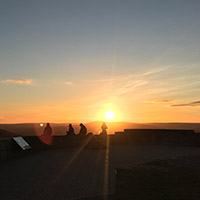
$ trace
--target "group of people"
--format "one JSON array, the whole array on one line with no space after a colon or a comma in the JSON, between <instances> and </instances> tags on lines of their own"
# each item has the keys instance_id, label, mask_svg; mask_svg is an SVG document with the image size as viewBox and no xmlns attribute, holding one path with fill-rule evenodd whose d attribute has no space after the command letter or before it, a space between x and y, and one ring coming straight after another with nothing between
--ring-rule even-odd
<instances>
[{"instance_id":1,"label":"group of people","mask_svg":"<svg viewBox=\"0 0 200 200\"><path fill-rule=\"evenodd\" d=\"M87 130L86 126L81 123L80 126L80 130L78 135L86 135L87 134ZM108 128L105 122L104 121L101 127L102 130L101 135L107 135L107 130ZM69 124L69 129L70 130L66 131L67 135L76 135L74 131L74 129L72 125L73 124Z\"/></svg>"},{"instance_id":2,"label":"group of people","mask_svg":"<svg viewBox=\"0 0 200 200\"><path fill-rule=\"evenodd\" d=\"M87 134L87 130L86 126L81 123L80 126L79 136L80 135L86 135ZM69 124L69 129L70 130L66 131L67 135L75 135L74 129L72 125L73 124Z\"/></svg>"},{"instance_id":3,"label":"group of people","mask_svg":"<svg viewBox=\"0 0 200 200\"><path fill-rule=\"evenodd\" d=\"M47 123L46 128L45 126L44 133L42 134L47 135L52 135L52 129L49 123ZM80 130L78 135L85 135L87 134L87 130L86 126L81 123L80 126ZM104 121L101 127L102 131L100 134L101 135L107 135L107 130L108 128L105 122ZM66 132L67 135L76 135L74 131L74 129L72 125L73 124L69 124L69 130L67 131Z\"/></svg>"}]
</instances>

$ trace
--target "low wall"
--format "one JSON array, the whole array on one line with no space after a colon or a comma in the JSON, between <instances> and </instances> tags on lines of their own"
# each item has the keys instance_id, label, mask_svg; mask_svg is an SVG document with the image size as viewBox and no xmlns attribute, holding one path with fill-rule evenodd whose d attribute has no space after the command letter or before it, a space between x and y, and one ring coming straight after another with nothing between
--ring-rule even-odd
<instances>
[{"instance_id":1,"label":"low wall","mask_svg":"<svg viewBox=\"0 0 200 200\"><path fill-rule=\"evenodd\" d=\"M0 139L0 162L13 158L23 155L29 154L34 152L38 152L38 151L54 149L59 148L80 148L84 147L93 141L94 137L90 135L86 136L46 136L42 137L32 136L26 136L22 138L31 146L31 149L23 150L21 148L13 139L13 138Z\"/></svg>"},{"instance_id":2,"label":"low wall","mask_svg":"<svg viewBox=\"0 0 200 200\"><path fill-rule=\"evenodd\" d=\"M15 141L11 138L0 139L0 162L22 155L24 155L27 153L28 153L45 149L46 147L47 149L47 145L46 145L39 140L36 136L32 136L28 137L23 137L25 140L31 147L31 149L23 150L21 148Z\"/></svg>"},{"instance_id":3,"label":"low wall","mask_svg":"<svg viewBox=\"0 0 200 200\"><path fill-rule=\"evenodd\" d=\"M169 145L173 144L178 145L196 145L197 141L199 137L193 130L185 130L167 129L125 129L124 132L117 132L115 133L116 137L120 143L142 144L164 144Z\"/></svg>"},{"instance_id":4,"label":"low wall","mask_svg":"<svg viewBox=\"0 0 200 200\"><path fill-rule=\"evenodd\" d=\"M43 136L39 137L35 136L27 136L23 137L27 143L31 146L31 149L26 150L22 150L16 142L11 138L4 139L0 139L0 162L19 156L28 154L32 152L35 152L48 149L63 148L84 148L101 149L106 147L106 137L98 135L95 136L91 135L86 136ZM115 135L109 135L110 145L134 145L141 144L146 145L144 144L161 145L193 145L200 146L200 134L196 134L193 130L181 130L159 129L125 129L124 132L116 132Z\"/></svg>"}]
</instances>

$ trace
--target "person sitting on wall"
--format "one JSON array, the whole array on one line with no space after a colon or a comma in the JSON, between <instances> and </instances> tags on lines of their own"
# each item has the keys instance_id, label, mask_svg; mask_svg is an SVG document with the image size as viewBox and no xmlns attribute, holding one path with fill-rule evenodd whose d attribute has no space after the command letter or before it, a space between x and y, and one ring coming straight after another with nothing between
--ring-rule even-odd
<instances>
[{"instance_id":1,"label":"person sitting on wall","mask_svg":"<svg viewBox=\"0 0 200 200\"><path fill-rule=\"evenodd\" d=\"M109 129L108 128L105 122L104 121L101 127L102 130L101 135L107 135L107 130L105 129Z\"/></svg>"},{"instance_id":2,"label":"person sitting on wall","mask_svg":"<svg viewBox=\"0 0 200 200\"><path fill-rule=\"evenodd\" d=\"M46 127L45 127L43 135L52 135L52 129L49 123L48 122Z\"/></svg>"},{"instance_id":3,"label":"person sitting on wall","mask_svg":"<svg viewBox=\"0 0 200 200\"><path fill-rule=\"evenodd\" d=\"M72 125L73 124L69 124L69 129L66 133L68 134L66 135L75 135L74 129Z\"/></svg>"},{"instance_id":4,"label":"person sitting on wall","mask_svg":"<svg viewBox=\"0 0 200 200\"><path fill-rule=\"evenodd\" d=\"M79 133L79 135L86 135L87 133L87 129L81 122L80 127L81 127Z\"/></svg>"}]
</instances>

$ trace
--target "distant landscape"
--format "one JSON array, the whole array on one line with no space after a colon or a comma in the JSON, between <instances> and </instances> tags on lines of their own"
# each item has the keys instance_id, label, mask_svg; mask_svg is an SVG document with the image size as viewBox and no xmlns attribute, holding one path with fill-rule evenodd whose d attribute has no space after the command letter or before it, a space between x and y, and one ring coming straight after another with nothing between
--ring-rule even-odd
<instances>
[{"instance_id":1,"label":"distant landscape","mask_svg":"<svg viewBox=\"0 0 200 200\"><path fill-rule=\"evenodd\" d=\"M200 133L200 123L141 123L121 122L109 122L107 123L108 129L108 133L110 134L114 134L115 132L122 131L125 129L132 129L136 128L147 129L184 129L193 130L197 133ZM27 136L42 135L43 131L46 124L44 124L44 126L40 126L40 123L24 123L20 124L0 124L0 137L11 137L17 135L23 136ZM54 135L65 135L67 130L68 130L68 123L51 123ZM101 126L102 122L98 121L93 122L86 123L84 124L87 128L88 132L92 132L94 134L99 134L101 130ZM78 123L73 123L73 126L75 130L75 133L78 134L80 128Z\"/></svg>"}]
</instances>

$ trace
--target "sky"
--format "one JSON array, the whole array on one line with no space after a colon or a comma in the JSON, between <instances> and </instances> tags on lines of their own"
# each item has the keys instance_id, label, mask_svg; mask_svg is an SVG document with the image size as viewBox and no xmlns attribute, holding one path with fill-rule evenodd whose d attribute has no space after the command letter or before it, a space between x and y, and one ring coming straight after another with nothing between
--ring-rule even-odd
<instances>
[{"instance_id":1,"label":"sky","mask_svg":"<svg viewBox=\"0 0 200 200\"><path fill-rule=\"evenodd\" d=\"M0 123L73 122L105 121L105 111L110 110L116 114L112 121L125 121L142 123L147 122L200 122L200 11L200 0L169 0L165 1L155 0L20 0L0 0Z\"/></svg>"}]
</instances>

